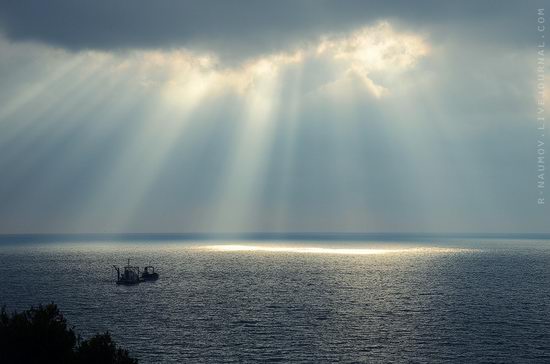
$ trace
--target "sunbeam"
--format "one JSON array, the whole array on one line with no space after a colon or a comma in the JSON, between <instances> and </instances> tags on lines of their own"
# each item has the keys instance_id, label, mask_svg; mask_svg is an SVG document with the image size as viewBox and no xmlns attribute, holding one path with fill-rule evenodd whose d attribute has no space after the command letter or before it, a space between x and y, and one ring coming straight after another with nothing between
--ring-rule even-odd
<instances>
[{"instance_id":1,"label":"sunbeam","mask_svg":"<svg viewBox=\"0 0 550 364\"><path fill-rule=\"evenodd\" d=\"M175 202L164 214L175 232L183 228L211 231L280 231L447 230L454 226L487 226L487 218L469 216L467 207L473 204L487 212L495 205L503 211L513 198L503 198L501 190L490 187L496 178L483 170L484 162L497 158L478 156L483 147L470 148L472 134L482 133L481 138L489 140L482 125L458 122L463 115L447 115L450 95L437 91L457 83L453 75L438 76L452 51L434 42L430 35L393 26L389 21L380 21L343 32L326 32L316 38L228 63L216 52L187 48L70 52L49 47L15 44L2 40L0 66L43 52L43 63L26 62L36 79L28 82L23 71L9 77L17 84L30 83L30 87L17 86L12 94L2 92L0 116L2 152L0 167L12 172L3 178L2 187L11 196L7 200L30 209L31 204L49 206L65 199L58 195L78 182L66 209L79 212L66 218L67 230L83 231L92 220L112 232L140 229L155 197ZM493 92L480 75L465 76ZM461 199L462 194L476 196L474 201ZM505 68L494 71L504 79ZM24 189L24 199L14 197ZM97 220L108 211L113 216ZM162 218L145 222L153 225ZM487 67L496 55L485 61ZM203 161L198 150L208 157Z\"/></svg>"},{"instance_id":2,"label":"sunbeam","mask_svg":"<svg viewBox=\"0 0 550 364\"><path fill-rule=\"evenodd\" d=\"M280 94L278 82L278 70L268 63L259 63L254 70L254 83L250 85L244 96L243 105L243 113L240 123L240 127L234 147L234 153L229 159L226 174L219 195L219 203L218 214L214 216L213 225L222 227L228 224L239 230L245 231L249 229L258 213L254 204L258 198L265 174L265 168L271 144L273 140L273 130L276 126L276 115Z\"/></svg>"}]
</instances>

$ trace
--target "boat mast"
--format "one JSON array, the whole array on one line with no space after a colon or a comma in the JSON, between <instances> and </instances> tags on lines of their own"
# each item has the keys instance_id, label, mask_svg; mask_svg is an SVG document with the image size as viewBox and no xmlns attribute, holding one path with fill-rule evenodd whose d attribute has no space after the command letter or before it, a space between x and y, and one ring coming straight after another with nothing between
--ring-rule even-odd
<instances>
[{"instance_id":1,"label":"boat mast","mask_svg":"<svg viewBox=\"0 0 550 364\"><path fill-rule=\"evenodd\" d=\"M113 266L114 268L117 272L117 281L121 280L120 279L120 271L118 267L114 265Z\"/></svg>"}]
</instances>

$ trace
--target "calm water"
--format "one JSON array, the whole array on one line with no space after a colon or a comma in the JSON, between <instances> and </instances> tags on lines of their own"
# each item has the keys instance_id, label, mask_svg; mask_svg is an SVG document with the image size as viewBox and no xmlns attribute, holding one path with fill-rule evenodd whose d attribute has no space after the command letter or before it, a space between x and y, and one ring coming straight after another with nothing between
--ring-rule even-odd
<instances>
[{"instance_id":1,"label":"calm water","mask_svg":"<svg viewBox=\"0 0 550 364\"><path fill-rule=\"evenodd\" d=\"M143 363L212 362L399 362L550 362L550 241L468 240L441 242L301 242L235 241L229 243L248 247L202 247L223 244L218 242L183 242L61 243L11 245L5 242L0 247L0 303L11 309L24 309L34 304L55 301L77 331L87 336L95 332L110 330L115 338ZM122 265L129 256L136 265L154 264L161 275L160 280L129 287L114 285L112 264Z\"/></svg>"}]
</instances>

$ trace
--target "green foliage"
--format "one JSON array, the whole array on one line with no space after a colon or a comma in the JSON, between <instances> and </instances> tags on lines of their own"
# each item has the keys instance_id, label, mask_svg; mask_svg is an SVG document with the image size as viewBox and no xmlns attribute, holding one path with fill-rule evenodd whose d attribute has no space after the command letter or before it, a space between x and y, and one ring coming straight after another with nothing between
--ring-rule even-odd
<instances>
[{"instance_id":1,"label":"green foliage","mask_svg":"<svg viewBox=\"0 0 550 364\"><path fill-rule=\"evenodd\" d=\"M103 364L132 364L137 363L137 360L130 358L127 350L121 348L117 348L115 343L112 340L108 332L102 334L98 334L86 341L82 342L76 351L77 363L88 364L102 363Z\"/></svg>"},{"instance_id":2,"label":"green foliage","mask_svg":"<svg viewBox=\"0 0 550 364\"><path fill-rule=\"evenodd\" d=\"M51 304L9 315L3 307L0 312L0 363L9 364L14 363L25 363L32 364L36 363L77 364L134 364L138 361L131 358L126 350L118 348L108 332L96 335L88 340L80 341L72 329L68 327L65 319L55 304Z\"/></svg>"}]
</instances>

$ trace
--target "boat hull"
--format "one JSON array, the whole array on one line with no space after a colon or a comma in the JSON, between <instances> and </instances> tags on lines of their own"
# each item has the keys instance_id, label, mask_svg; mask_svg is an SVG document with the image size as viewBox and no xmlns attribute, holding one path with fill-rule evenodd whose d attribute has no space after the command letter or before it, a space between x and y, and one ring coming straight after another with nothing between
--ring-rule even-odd
<instances>
[{"instance_id":1,"label":"boat hull","mask_svg":"<svg viewBox=\"0 0 550 364\"><path fill-rule=\"evenodd\" d=\"M141 279L144 281L149 281L156 280L160 277L159 276L157 273L151 273L153 274L142 275Z\"/></svg>"}]
</instances>

